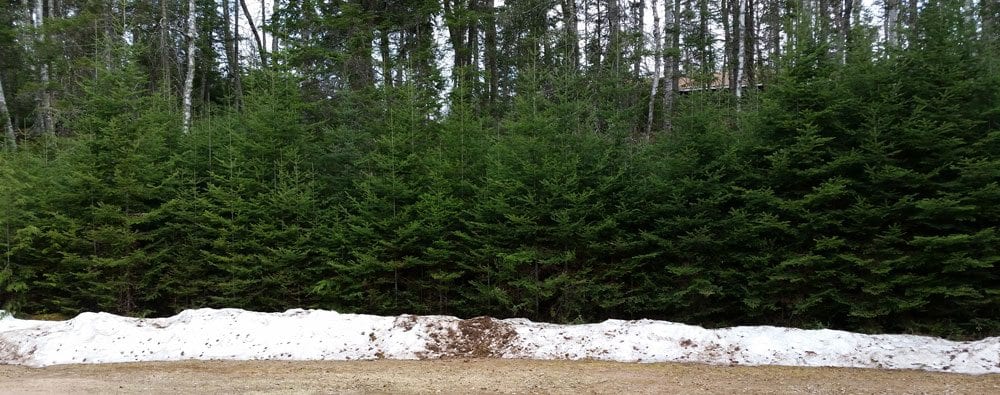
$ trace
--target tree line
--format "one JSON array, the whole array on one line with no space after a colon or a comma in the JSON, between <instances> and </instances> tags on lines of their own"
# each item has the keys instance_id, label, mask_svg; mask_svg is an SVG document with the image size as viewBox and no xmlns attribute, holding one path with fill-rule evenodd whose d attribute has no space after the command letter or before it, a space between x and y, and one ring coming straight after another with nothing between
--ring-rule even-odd
<instances>
[{"instance_id":1,"label":"tree line","mask_svg":"<svg viewBox=\"0 0 1000 395\"><path fill-rule=\"evenodd\" d=\"M609 318L657 318L712 326L754 324L916 333L965 338L1000 334L1000 277L997 273L1000 184L998 153L1000 7L988 1L890 0L873 10L854 0L639 0L485 0L183 1L12 0L0 2L0 111L5 147L0 157L0 303L17 312L70 314L98 310L138 316L168 315L192 307L237 307L260 310L312 307L371 313L521 316L544 321L586 322Z\"/></svg>"}]
</instances>

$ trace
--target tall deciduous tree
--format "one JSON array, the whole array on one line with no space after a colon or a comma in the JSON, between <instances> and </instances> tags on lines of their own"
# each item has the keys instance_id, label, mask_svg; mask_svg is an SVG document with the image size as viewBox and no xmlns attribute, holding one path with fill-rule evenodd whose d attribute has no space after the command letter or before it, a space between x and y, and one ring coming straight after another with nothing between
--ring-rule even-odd
<instances>
[{"instance_id":1,"label":"tall deciduous tree","mask_svg":"<svg viewBox=\"0 0 1000 395\"><path fill-rule=\"evenodd\" d=\"M6 146L11 150L16 150L17 146L16 137L14 132L10 115L6 101L5 93L2 82L0 78L0 123L2 123L4 127L4 133L6 141Z\"/></svg>"},{"instance_id":2,"label":"tall deciduous tree","mask_svg":"<svg viewBox=\"0 0 1000 395\"><path fill-rule=\"evenodd\" d=\"M561 0L561 10L564 35L564 46L566 53L567 64L574 70L578 69L580 64L580 58L579 39L577 30L578 28L578 17L577 13L576 0Z\"/></svg>"},{"instance_id":3,"label":"tall deciduous tree","mask_svg":"<svg viewBox=\"0 0 1000 395\"><path fill-rule=\"evenodd\" d=\"M885 7L884 12L883 27L885 42L888 47L897 47L899 43L899 28L900 0L885 0Z\"/></svg>"},{"instance_id":4,"label":"tall deciduous tree","mask_svg":"<svg viewBox=\"0 0 1000 395\"><path fill-rule=\"evenodd\" d=\"M267 56L266 49L256 26L253 20L252 14L248 8L245 0L237 0L247 18L247 21L253 35L258 51L262 67L267 67ZM262 11L264 7L263 3L261 3Z\"/></svg>"},{"instance_id":5,"label":"tall deciduous tree","mask_svg":"<svg viewBox=\"0 0 1000 395\"><path fill-rule=\"evenodd\" d=\"M469 69L472 56L466 43L468 39L473 38L467 36L468 19L470 19L470 12L468 2L463 0L443 0L444 18L453 52L452 69L452 77L454 85L456 91L466 91L466 84L469 79Z\"/></svg>"},{"instance_id":6,"label":"tall deciduous tree","mask_svg":"<svg viewBox=\"0 0 1000 395\"><path fill-rule=\"evenodd\" d=\"M647 121L645 131L645 139L650 140L652 136L652 131L654 120L654 112L655 104L661 73L662 46L660 22L659 17L659 10L657 0L651 0L652 13L653 17L653 30L654 50L653 54L654 60L654 70L650 96L648 104ZM666 95L671 95L670 89L668 86ZM670 24L670 18L669 16L666 23ZM665 0L667 4L671 0ZM666 8L670 8L669 4Z\"/></svg>"},{"instance_id":7,"label":"tall deciduous tree","mask_svg":"<svg viewBox=\"0 0 1000 395\"><path fill-rule=\"evenodd\" d=\"M669 85L665 86L664 92L663 105L664 118L663 123L663 132L670 133L672 129L672 122L675 96L678 90L678 85L680 58L681 52L680 44L681 28L680 18L681 0L664 0L665 21L664 30L666 34L665 40L668 40L669 45L663 54L664 60L664 78Z\"/></svg>"},{"instance_id":8,"label":"tall deciduous tree","mask_svg":"<svg viewBox=\"0 0 1000 395\"><path fill-rule=\"evenodd\" d=\"M644 0L632 1L630 6L631 18L625 19L631 19L631 23L628 29L633 33L628 36L633 37L632 42L633 52L631 57L633 62L633 76L640 79L642 67L647 55L646 52L645 17L645 12L646 6Z\"/></svg>"},{"instance_id":9,"label":"tall deciduous tree","mask_svg":"<svg viewBox=\"0 0 1000 395\"><path fill-rule=\"evenodd\" d=\"M852 20L855 9L855 2L858 0L844 0L843 12L840 15L840 38L841 46L839 47L841 63L846 63L846 56L851 43Z\"/></svg>"},{"instance_id":10,"label":"tall deciduous tree","mask_svg":"<svg viewBox=\"0 0 1000 395\"><path fill-rule=\"evenodd\" d=\"M623 47L622 32L622 14L620 5L617 0L606 0L606 15L608 36L607 49L604 51L608 59L609 68L617 72L621 67Z\"/></svg>"},{"instance_id":11,"label":"tall deciduous tree","mask_svg":"<svg viewBox=\"0 0 1000 395\"><path fill-rule=\"evenodd\" d=\"M745 0L745 4L743 12L743 23L742 58L744 79L747 87L752 87L756 86L757 73L755 60L759 47L757 23L757 0Z\"/></svg>"},{"instance_id":12,"label":"tall deciduous tree","mask_svg":"<svg viewBox=\"0 0 1000 395\"><path fill-rule=\"evenodd\" d=\"M41 47L45 44L44 21L44 0L36 0L34 10L34 26L36 30L36 43L35 54L39 61L39 79L41 86L38 99L39 103L38 109L39 115L38 129L43 133L50 134L54 132L50 86L49 66Z\"/></svg>"},{"instance_id":13,"label":"tall deciduous tree","mask_svg":"<svg viewBox=\"0 0 1000 395\"><path fill-rule=\"evenodd\" d=\"M279 50L279 41L278 36L275 31L271 31L271 51L275 52ZM269 26L271 29L275 29L274 22L274 15L278 8L278 0L273 0L271 8L272 12L271 20Z\"/></svg>"},{"instance_id":14,"label":"tall deciduous tree","mask_svg":"<svg viewBox=\"0 0 1000 395\"><path fill-rule=\"evenodd\" d=\"M484 24L484 64L486 75L486 87L485 102L491 110L497 101L499 93L499 48L498 50L496 11L495 0L489 0L485 11Z\"/></svg>"},{"instance_id":15,"label":"tall deciduous tree","mask_svg":"<svg viewBox=\"0 0 1000 395\"><path fill-rule=\"evenodd\" d=\"M172 63L170 54L172 43L169 37L169 15L167 11L167 0L159 0L160 10L160 17L158 22L159 26L159 45L158 50L160 58L160 66L162 77L161 85L164 93L168 94L171 90L172 85L170 67Z\"/></svg>"},{"instance_id":16,"label":"tall deciduous tree","mask_svg":"<svg viewBox=\"0 0 1000 395\"><path fill-rule=\"evenodd\" d=\"M183 94L183 123L182 130L185 135L190 131L192 114L192 95L195 72L195 58L197 33L196 20L196 9L195 0L189 0L188 5L187 32L187 38L188 42L187 51L187 67L186 76Z\"/></svg>"},{"instance_id":17,"label":"tall deciduous tree","mask_svg":"<svg viewBox=\"0 0 1000 395\"><path fill-rule=\"evenodd\" d=\"M767 56L766 64L773 68L781 54L781 37L783 22L782 18L783 2L776 0L766 0L764 3L764 9L760 21L762 25L766 24L766 30L762 26L757 29L762 35L763 46L763 51ZM763 64L766 63L762 55L758 60Z\"/></svg>"},{"instance_id":18,"label":"tall deciduous tree","mask_svg":"<svg viewBox=\"0 0 1000 395\"><path fill-rule=\"evenodd\" d=\"M741 0L732 0L737 12L734 12L733 38L736 42L734 46L735 51L733 73L732 71L733 79L732 88L738 100L742 97L743 88L745 77L744 73L745 67L745 49L746 39L744 29L744 23L749 1L744 5Z\"/></svg>"},{"instance_id":19,"label":"tall deciduous tree","mask_svg":"<svg viewBox=\"0 0 1000 395\"><path fill-rule=\"evenodd\" d=\"M231 15L231 11L230 0L223 0L222 4L224 24L223 25L223 45L225 52L229 77L232 85L234 101L238 108L241 105L243 97L242 74L237 51L236 40L234 37L234 26L238 26L238 19L234 22Z\"/></svg>"}]
</instances>

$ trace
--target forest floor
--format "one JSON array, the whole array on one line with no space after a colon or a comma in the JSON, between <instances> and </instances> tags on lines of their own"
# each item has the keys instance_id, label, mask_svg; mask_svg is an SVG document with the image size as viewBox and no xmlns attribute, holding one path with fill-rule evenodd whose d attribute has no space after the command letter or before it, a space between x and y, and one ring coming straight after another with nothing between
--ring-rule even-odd
<instances>
[{"instance_id":1,"label":"forest floor","mask_svg":"<svg viewBox=\"0 0 1000 395\"><path fill-rule=\"evenodd\" d=\"M654 363L649 364L587 361L558 361L487 359L443 359L417 361L387 360L343 362L316 361L306 362L276 361L199 361L72 365L57 365L42 369L0 364L0 393L331 393L539 393L746 393L957 394L977 394L1000 393L1000 374L972 375L903 370L758 366L715 366L698 364Z\"/></svg>"}]
</instances>

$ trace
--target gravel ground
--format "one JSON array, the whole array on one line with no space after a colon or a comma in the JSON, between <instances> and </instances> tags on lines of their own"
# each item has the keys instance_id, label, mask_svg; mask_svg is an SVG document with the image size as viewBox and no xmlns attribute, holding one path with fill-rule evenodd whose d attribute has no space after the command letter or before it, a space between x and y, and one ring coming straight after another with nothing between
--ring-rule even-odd
<instances>
[{"instance_id":1,"label":"gravel ground","mask_svg":"<svg viewBox=\"0 0 1000 395\"><path fill-rule=\"evenodd\" d=\"M1000 374L974 376L957 374L860 369L724 366L667 363L645 364L584 361L547 361L480 359L451 359L415 361L306 362L260 361L238 362L202 361L85 365L64 365L38 369L0 364L0 393L162 393L175 395L185 393L388 393L651 393L662 394L719 393L723 394L742 393L959 394L1000 394Z\"/></svg>"}]
</instances>

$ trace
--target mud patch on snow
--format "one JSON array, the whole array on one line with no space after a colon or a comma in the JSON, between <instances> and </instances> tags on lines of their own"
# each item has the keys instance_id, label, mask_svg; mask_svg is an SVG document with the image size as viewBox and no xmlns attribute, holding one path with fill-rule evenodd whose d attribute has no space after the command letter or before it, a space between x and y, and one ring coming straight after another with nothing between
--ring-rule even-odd
<instances>
[{"instance_id":1,"label":"mud patch on snow","mask_svg":"<svg viewBox=\"0 0 1000 395\"><path fill-rule=\"evenodd\" d=\"M444 326L428 324L427 328L430 338L426 347L430 354L423 357L432 355L439 358L481 358L502 357L510 351L518 336L513 325L488 317L478 317L470 319L459 320L452 325Z\"/></svg>"},{"instance_id":2,"label":"mud patch on snow","mask_svg":"<svg viewBox=\"0 0 1000 395\"><path fill-rule=\"evenodd\" d=\"M34 350L34 349L23 353L17 343L11 342L0 336L0 364L22 364L29 359Z\"/></svg>"},{"instance_id":3,"label":"mud patch on snow","mask_svg":"<svg viewBox=\"0 0 1000 395\"><path fill-rule=\"evenodd\" d=\"M403 329L405 331L409 331L413 329L417 324L418 318L414 315L405 314L399 316L395 318L394 323L394 327Z\"/></svg>"}]
</instances>

